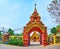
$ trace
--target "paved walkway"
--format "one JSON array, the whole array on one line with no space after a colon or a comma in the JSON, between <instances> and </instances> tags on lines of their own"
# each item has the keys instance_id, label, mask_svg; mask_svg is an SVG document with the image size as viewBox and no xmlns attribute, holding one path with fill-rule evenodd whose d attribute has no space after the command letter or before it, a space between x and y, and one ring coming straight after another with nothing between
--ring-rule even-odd
<instances>
[{"instance_id":1,"label":"paved walkway","mask_svg":"<svg viewBox=\"0 0 60 49\"><path fill-rule=\"evenodd\" d=\"M13 46L4 44L0 44L0 49L60 49L60 44L56 45L58 44L54 45L50 45L43 47L45 46L36 45L38 46L30 46L26 47L20 46Z\"/></svg>"}]
</instances>

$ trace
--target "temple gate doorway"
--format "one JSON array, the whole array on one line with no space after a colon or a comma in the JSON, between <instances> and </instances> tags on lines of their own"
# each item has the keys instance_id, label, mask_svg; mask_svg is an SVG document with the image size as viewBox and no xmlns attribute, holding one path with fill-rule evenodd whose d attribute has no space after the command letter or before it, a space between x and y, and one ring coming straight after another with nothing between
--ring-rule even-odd
<instances>
[{"instance_id":1,"label":"temple gate doorway","mask_svg":"<svg viewBox=\"0 0 60 49\"><path fill-rule=\"evenodd\" d=\"M40 38L40 33L36 31L34 31L30 33L30 46L35 46L42 45L40 43L42 42L39 40L43 40Z\"/></svg>"},{"instance_id":2,"label":"temple gate doorway","mask_svg":"<svg viewBox=\"0 0 60 49\"><path fill-rule=\"evenodd\" d=\"M29 46L30 44L30 36L31 32L36 31L40 33L38 34L42 35L40 37L40 41L39 41L41 45L46 46L47 44L47 27L44 27L46 26L42 23L41 18L38 13L36 8L36 4L35 3L35 7L34 11L30 17L30 21L28 22L24 28L23 32L23 36L24 46ZM35 39L37 38L35 37L34 37Z\"/></svg>"}]
</instances>

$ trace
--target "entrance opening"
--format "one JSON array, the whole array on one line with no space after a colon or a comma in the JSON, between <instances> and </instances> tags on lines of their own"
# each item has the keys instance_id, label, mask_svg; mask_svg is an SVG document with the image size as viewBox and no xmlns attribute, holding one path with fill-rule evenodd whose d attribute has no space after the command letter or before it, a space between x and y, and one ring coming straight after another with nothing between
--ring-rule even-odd
<instances>
[{"instance_id":1,"label":"entrance opening","mask_svg":"<svg viewBox=\"0 0 60 49\"><path fill-rule=\"evenodd\" d=\"M40 38L40 33L36 31L32 31L34 32L31 32L30 37L30 46L37 46L42 44L40 44L41 36Z\"/></svg>"},{"instance_id":2,"label":"entrance opening","mask_svg":"<svg viewBox=\"0 0 60 49\"><path fill-rule=\"evenodd\" d=\"M46 46L47 44L47 36L46 31L44 31L37 27L33 27L33 28L29 30L25 30L24 35L23 33L24 42L24 46L26 46L33 45L31 46L36 45L37 47L37 42L36 44L32 43L31 45L31 41L33 42L34 40L34 42L38 41L38 37L37 39L35 35L34 38L31 39L33 40L30 40L30 37L33 35L34 31L38 31L35 33L38 33L38 36L40 33L40 39L39 37L40 41L40 45Z\"/></svg>"}]
</instances>

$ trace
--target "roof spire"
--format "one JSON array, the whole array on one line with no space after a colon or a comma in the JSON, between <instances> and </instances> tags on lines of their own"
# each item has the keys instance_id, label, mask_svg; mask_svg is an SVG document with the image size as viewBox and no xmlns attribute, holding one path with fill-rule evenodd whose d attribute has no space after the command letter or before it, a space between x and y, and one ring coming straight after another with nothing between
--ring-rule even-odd
<instances>
[{"instance_id":1,"label":"roof spire","mask_svg":"<svg viewBox=\"0 0 60 49\"><path fill-rule=\"evenodd\" d=\"M37 11L36 8L36 2L35 4L35 9L33 10Z\"/></svg>"}]
</instances>

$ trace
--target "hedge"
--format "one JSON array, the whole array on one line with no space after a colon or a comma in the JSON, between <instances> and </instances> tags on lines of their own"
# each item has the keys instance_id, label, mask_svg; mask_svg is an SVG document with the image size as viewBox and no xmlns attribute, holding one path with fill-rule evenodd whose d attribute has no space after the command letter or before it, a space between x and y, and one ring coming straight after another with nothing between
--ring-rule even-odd
<instances>
[{"instance_id":1,"label":"hedge","mask_svg":"<svg viewBox=\"0 0 60 49\"><path fill-rule=\"evenodd\" d=\"M24 40L15 38L13 39L9 39L8 44L15 45L23 46L21 45L23 45L23 41Z\"/></svg>"}]
</instances>

